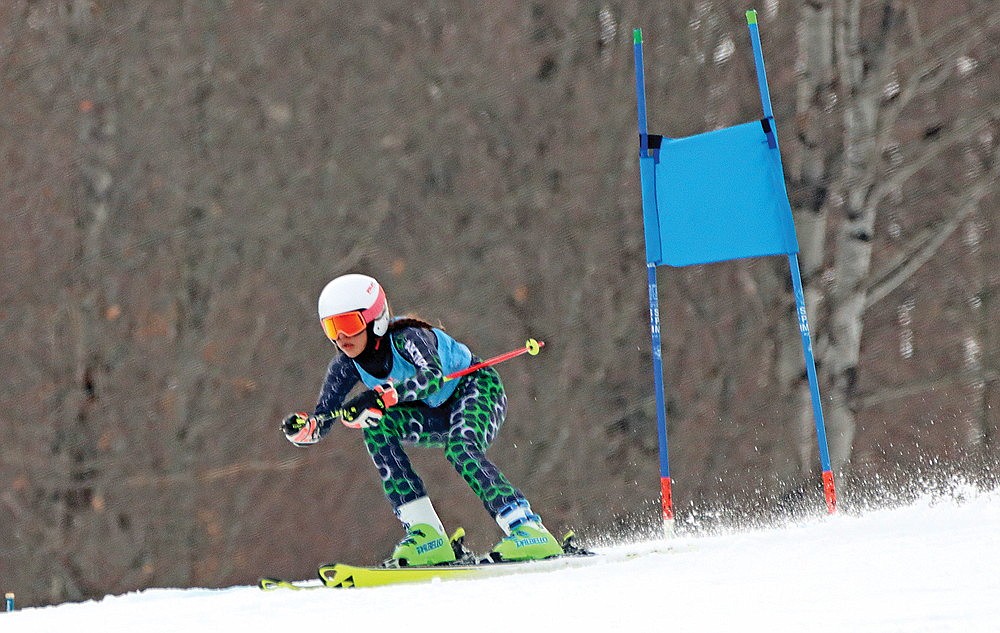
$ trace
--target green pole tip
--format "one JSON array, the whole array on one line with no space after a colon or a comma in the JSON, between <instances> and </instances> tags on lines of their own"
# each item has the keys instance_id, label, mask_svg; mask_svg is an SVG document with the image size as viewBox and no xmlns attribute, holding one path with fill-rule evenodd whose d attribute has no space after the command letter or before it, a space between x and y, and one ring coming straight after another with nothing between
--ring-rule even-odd
<instances>
[{"instance_id":1,"label":"green pole tip","mask_svg":"<svg viewBox=\"0 0 1000 633\"><path fill-rule=\"evenodd\" d=\"M748 25L757 24L757 14L756 10L751 9L746 12L746 17Z\"/></svg>"},{"instance_id":2,"label":"green pole tip","mask_svg":"<svg viewBox=\"0 0 1000 633\"><path fill-rule=\"evenodd\" d=\"M633 44L642 44L642 33L640 28L634 28L633 31Z\"/></svg>"}]
</instances>

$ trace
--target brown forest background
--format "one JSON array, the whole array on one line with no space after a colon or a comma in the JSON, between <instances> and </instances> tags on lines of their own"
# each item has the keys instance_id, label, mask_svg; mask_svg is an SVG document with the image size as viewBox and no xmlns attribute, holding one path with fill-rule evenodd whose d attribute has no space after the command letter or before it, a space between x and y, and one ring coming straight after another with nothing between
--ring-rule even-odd
<instances>
[{"instance_id":1,"label":"brown forest background","mask_svg":"<svg viewBox=\"0 0 1000 633\"><path fill-rule=\"evenodd\" d=\"M276 428L283 413L312 406L332 349L315 321L315 298L327 280L350 270L380 278L395 308L439 322L483 357L506 351L533 335L548 343L542 355L501 367L511 400L510 417L491 454L554 529L573 525L585 537L629 534L658 525L659 490L633 84L632 27L643 27L651 130L676 137L760 117L744 10L757 8L796 223L844 511L949 481L943 474L990 479L998 462L998 134L1000 130L1000 8L995 1L773 0L486 2L9 1L0 5L0 258L0 585L31 605L154 586L219 586L252 582L263 573L307 578L317 563L335 559L378 561L400 536L359 437L343 427L308 451L289 446ZM822 510L815 445L784 258L659 271L673 477L681 525L694 527ZM473 545L487 549L500 534L438 452L416 451L414 456L448 526L466 525Z\"/></svg>"}]
</instances>

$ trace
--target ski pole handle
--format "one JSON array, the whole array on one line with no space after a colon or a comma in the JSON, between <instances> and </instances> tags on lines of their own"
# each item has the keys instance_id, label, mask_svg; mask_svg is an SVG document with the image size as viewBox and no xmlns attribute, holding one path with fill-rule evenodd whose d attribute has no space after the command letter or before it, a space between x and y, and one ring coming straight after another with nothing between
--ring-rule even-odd
<instances>
[{"instance_id":1,"label":"ski pole handle","mask_svg":"<svg viewBox=\"0 0 1000 633\"><path fill-rule=\"evenodd\" d=\"M529 337L524 346L503 354L494 357L472 365L469 367L452 373L445 376L444 380L447 381L461 377L483 368L497 364L521 355L527 353L532 356L537 355L545 343Z\"/></svg>"}]
</instances>

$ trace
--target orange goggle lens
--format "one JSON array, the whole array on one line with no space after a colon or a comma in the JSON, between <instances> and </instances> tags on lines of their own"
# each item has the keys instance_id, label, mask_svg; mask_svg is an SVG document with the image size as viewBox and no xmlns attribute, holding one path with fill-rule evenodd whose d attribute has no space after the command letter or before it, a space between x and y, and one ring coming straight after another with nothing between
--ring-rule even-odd
<instances>
[{"instance_id":1,"label":"orange goggle lens","mask_svg":"<svg viewBox=\"0 0 1000 633\"><path fill-rule=\"evenodd\" d=\"M328 338L335 341L339 334L343 334L346 336L355 336L361 333L365 329L366 325L365 321L360 311L352 311L327 317L321 320L324 331Z\"/></svg>"}]
</instances>

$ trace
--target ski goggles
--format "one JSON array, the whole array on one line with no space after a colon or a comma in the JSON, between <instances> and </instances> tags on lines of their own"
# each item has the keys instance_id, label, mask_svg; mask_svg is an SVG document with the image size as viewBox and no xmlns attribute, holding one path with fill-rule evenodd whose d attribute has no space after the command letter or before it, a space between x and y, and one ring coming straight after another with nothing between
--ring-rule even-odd
<instances>
[{"instance_id":1,"label":"ski goggles","mask_svg":"<svg viewBox=\"0 0 1000 633\"><path fill-rule=\"evenodd\" d=\"M358 335L365 330L367 323L377 320L386 312L386 300L384 292L380 290L373 305L363 310L355 310L329 316L320 320L325 333L330 340L335 342L339 334L351 337Z\"/></svg>"},{"instance_id":2,"label":"ski goggles","mask_svg":"<svg viewBox=\"0 0 1000 633\"><path fill-rule=\"evenodd\" d=\"M361 311L352 311L327 317L321 320L322 327L325 333L330 340L336 340L339 334L351 337L358 335L366 328L366 322Z\"/></svg>"}]
</instances>

